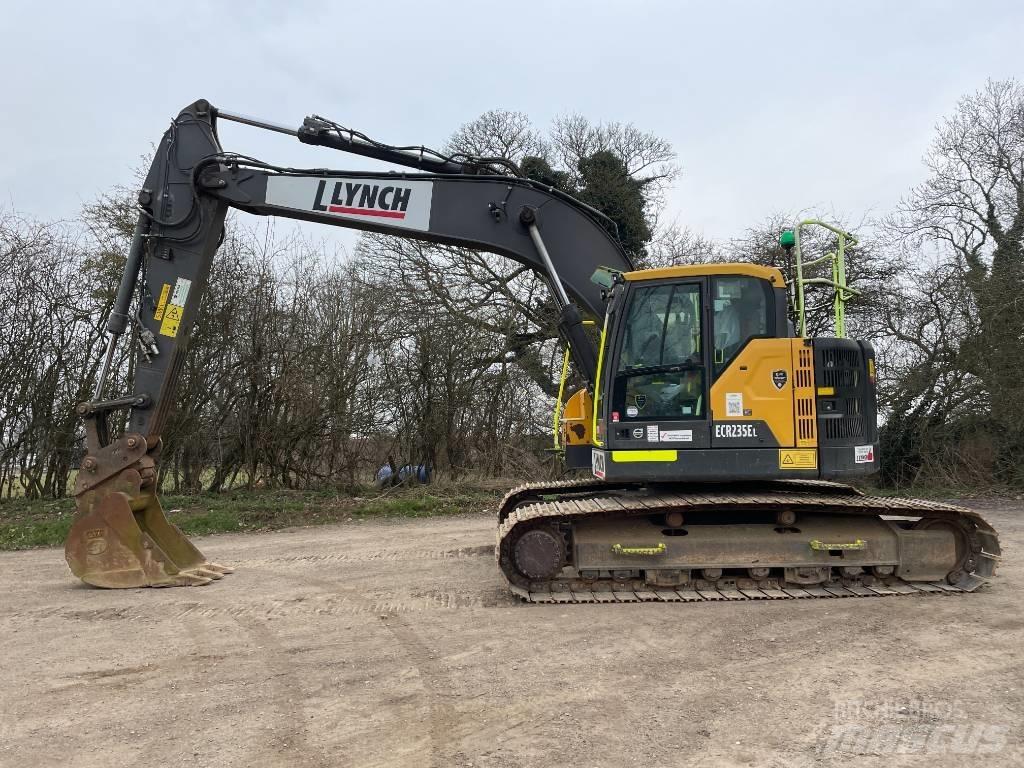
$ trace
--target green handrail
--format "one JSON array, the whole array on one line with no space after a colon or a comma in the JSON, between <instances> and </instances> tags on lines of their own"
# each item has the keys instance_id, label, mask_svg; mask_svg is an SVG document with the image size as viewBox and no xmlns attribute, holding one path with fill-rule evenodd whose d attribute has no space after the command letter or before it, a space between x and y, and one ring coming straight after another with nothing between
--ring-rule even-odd
<instances>
[{"instance_id":1,"label":"green handrail","mask_svg":"<svg viewBox=\"0 0 1024 768\"><path fill-rule=\"evenodd\" d=\"M809 219L799 222L794 228L784 230L780 236L779 244L788 251L792 250L796 274L794 283L799 335L805 338L807 334L804 289L806 285L831 285L834 290L833 302L834 314L834 335L838 338L846 338L845 313L845 304L851 297L862 295L859 291L848 286L846 280L845 254L846 248L856 246L858 242L855 236L838 227L816 219ZM836 250L825 254L819 258L804 262L802 256L800 241L801 229L808 226L819 226L832 232L837 235L838 242ZM812 267L827 261L831 263L831 277L804 277L804 269Z\"/></svg>"}]
</instances>

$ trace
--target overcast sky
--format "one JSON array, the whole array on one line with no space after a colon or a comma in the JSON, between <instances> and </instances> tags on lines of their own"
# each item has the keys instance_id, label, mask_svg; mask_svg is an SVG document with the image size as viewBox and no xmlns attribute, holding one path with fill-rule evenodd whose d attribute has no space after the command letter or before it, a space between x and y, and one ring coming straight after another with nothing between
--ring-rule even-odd
<instances>
[{"instance_id":1,"label":"overcast sky","mask_svg":"<svg viewBox=\"0 0 1024 768\"><path fill-rule=\"evenodd\" d=\"M181 107L201 97L225 108L293 125L315 111L387 142L440 146L457 127L491 108L523 111L542 129L558 114L577 111L593 121L628 121L671 141L683 171L669 196L665 217L717 238L732 237L772 213L812 209L835 210L853 221L888 210L924 173L921 161L937 121L987 78L1024 77L1024 2L603 2L296 2L77 2L7 3L3 14L0 206L44 218L74 217L82 204L115 185L133 183L133 171ZM285 165L368 168L369 162L233 123L221 125L223 147Z\"/></svg>"}]
</instances>

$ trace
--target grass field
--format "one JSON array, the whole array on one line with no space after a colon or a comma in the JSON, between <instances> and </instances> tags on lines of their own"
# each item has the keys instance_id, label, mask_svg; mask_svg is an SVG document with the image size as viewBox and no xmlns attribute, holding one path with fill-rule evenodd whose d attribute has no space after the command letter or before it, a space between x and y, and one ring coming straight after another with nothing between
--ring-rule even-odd
<instances>
[{"instance_id":1,"label":"grass field","mask_svg":"<svg viewBox=\"0 0 1024 768\"><path fill-rule=\"evenodd\" d=\"M453 483L390 489L386 494L372 487L356 495L337 491L243 490L188 496L163 495L161 501L169 519L190 536L224 532L272 530L290 526L313 525L370 517L402 517L413 518L483 511L492 508L513 483L509 481L489 481L462 484ZM0 501L0 551L62 545L69 530L75 509L73 498L33 501L18 499Z\"/></svg>"}]
</instances>

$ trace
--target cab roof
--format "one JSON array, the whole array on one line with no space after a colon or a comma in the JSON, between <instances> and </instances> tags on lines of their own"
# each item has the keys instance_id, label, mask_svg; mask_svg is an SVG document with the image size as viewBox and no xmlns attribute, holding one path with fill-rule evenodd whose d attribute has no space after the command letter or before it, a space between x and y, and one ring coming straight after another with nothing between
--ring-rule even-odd
<instances>
[{"instance_id":1,"label":"cab roof","mask_svg":"<svg viewBox=\"0 0 1024 768\"><path fill-rule=\"evenodd\" d=\"M774 287L785 287L785 281L779 268L763 266L749 263L726 263L717 263L676 266L627 272L622 275L627 281L640 281L673 278L684 278L727 275L740 275L753 277L769 281Z\"/></svg>"}]
</instances>

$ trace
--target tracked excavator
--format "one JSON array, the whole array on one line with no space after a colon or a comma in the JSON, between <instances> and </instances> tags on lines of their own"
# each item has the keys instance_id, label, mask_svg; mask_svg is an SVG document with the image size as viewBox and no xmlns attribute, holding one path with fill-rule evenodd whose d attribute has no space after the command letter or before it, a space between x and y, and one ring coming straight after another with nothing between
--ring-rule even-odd
<instances>
[{"instance_id":1,"label":"tracked excavator","mask_svg":"<svg viewBox=\"0 0 1024 768\"><path fill-rule=\"evenodd\" d=\"M156 485L162 434L229 208L493 252L529 266L548 282L567 349L576 369L586 385L557 406L556 429L567 467L590 471L587 479L525 484L507 493L498 510L496 560L513 593L530 602L678 601L865 596L973 591L992 577L1000 554L996 531L975 512L946 503L868 496L841 481L867 476L878 469L875 356L870 343L844 338L843 304L855 291L845 283L842 249L851 236L839 229L830 278L807 277L814 263L801 258L798 226L782 243L797 257L790 286L779 269L738 262L636 270L607 217L571 196L521 175L514 165L500 158L443 155L423 147L391 147L315 114L295 128L248 117L198 100L180 112L162 137L138 198L139 216L112 312L107 320L107 348L93 398L77 408L85 423L87 450L75 483L77 511L65 550L73 574L97 587L203 585L232 570L207 560L163 514ZM221 149L217 126L227 120L289 135L304 143L377 159L402 168L388 173L282 167ZM807 338L803 287L817 281L834 289L836 337ZM138 345L132 393L107 397L106 383L119 339L129 328ZM798 323L789 318L790 292Z\"/></svg>"}]
</instances>

